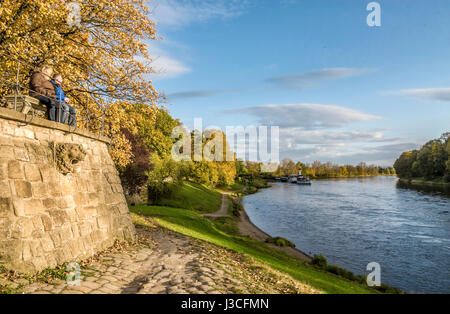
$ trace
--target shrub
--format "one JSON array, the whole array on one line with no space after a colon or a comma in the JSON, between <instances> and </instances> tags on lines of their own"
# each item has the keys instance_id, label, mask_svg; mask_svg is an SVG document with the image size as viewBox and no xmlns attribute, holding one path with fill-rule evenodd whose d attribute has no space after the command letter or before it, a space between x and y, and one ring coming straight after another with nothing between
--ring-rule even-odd
<instances>
[{"instance_id":1,"label":"shrub","mask_svg":"<svg viewBox=\"0 0 450 314\"><path fill-rule=\"evenodd\" d=\"M122 132L130 143L133 156L130 163L124 168L120 169L120 176L123 187L129 196L139 194L146 183L148 178L147 172L151 170L153 166L150 162L150 153L145 145L141 136L132 133L127 129L121 129Z\"/></svg>"},{"instance_id":2,"label":"shrub","mask_svg":"<svg viewBox=\"0 0 450 314\"><path fill-rule=\"evenodd\" d=\"M314 256L311 262L314 265L320 268L326 269L324 268L326 268L328 264L327 263L327 259L322 255L314 255Z\"/></svg>"},{"instance_id":3,"label":"shrub","mask_svg":"<svg viewBox=\"0 0 450 314\"><path fill-rule=\"evenodd\" d=\"M276 246L283 247L295 247L295 244L288 240L281 237L268 237L265 242L268 243L275 244Z\"/></svg>"},{"instance_id":4,"label":"shrub","mask_svg":"<svg viewBox=\"0 0 450 314\"><path fill-rule=\"evenodd\" d=\"M240 217L241 215L241 213L238 209L234 208L233 208L232 212L235 217Z\"/></svg>"}]
</instances>

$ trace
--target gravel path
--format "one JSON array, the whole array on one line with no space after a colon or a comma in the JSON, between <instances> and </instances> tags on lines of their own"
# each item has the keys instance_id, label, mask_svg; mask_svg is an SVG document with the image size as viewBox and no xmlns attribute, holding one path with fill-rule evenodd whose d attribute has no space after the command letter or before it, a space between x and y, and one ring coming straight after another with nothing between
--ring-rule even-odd
<instances>
[{"instance_id":1,"label":"gravel path","mask_svg":"<svg viewBox=\"0 0 450 314\"><path fill-rule=\"evenodd\" d=\"M222 202L220 210L213 213L206 214L202 214L201 216L211 218L211 220L214 220L221 217L230 217L229 213L228 215L229 202L229 198L227 193L223 193L222 196Z\"/></svg>"}]
</instances>

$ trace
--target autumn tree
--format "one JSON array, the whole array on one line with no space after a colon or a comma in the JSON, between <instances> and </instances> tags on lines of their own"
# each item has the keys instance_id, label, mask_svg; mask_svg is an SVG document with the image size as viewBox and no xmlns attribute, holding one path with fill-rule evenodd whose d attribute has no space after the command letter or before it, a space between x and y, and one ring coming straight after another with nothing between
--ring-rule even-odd
<instances>
[{"instance_id":1,"label":"autumn tree","mask_svg":"<svg viewBox=\"0 0 450 314\"><path fill-rule=\"evenodd\" d=\"M280 166L282 171L284 175L288 176L296 173L296 165L291 159L287 158L286 158L282 160Z\"/></svg>"},{"instance_id":2,"label":"autumn tree","mask_svg":"<svg viewBox=\"0 0 450 314\"><path fill-rule=\"evenodd\" d=\"M104 130L104 134L112 138L113 143L111 154L117 165L124 167L131 159L131 146L121 130L126 129L136 133L136 116L127 116L127 112L135 110L145 113L149 123L154 119L159 96L148 77L152 71L147 42L156 39L155 24L148 18L148 8L143 0L82 0L70 11L65 0L2 0L0 4L0 71L2 75L0 94L5 94L15 80L18 60L20 61L19 78L21 86L26 86L31 73L46 63L64 76L66 92L81 115L91 117L87 127L91 131ZM79 122L78 127L84 129L85 123Z\"/></svg>"}]
</instances>

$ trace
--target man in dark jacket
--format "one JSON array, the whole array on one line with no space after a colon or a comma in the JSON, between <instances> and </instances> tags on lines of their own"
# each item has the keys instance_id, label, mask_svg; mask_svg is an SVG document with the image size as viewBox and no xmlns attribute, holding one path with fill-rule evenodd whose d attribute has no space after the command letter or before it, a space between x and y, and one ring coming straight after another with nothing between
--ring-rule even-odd
<instances>
[{"instance_id":1,"label":"man in dark jacket","mask_svg":"<svg viewBox=\"0 0 450 314\"><path fill-rule=\"evenodd\" d=\"M43 66L41 71L37 71L32 74L30 81L30 96L34 97L40 100L47 108L47 115L49 120L53 121L57 121L57 115L56 109L58 105L56 101L56 94L55 89L53 85L50 81L53 70L50 66Z\"/></svg>"}]
</instances>

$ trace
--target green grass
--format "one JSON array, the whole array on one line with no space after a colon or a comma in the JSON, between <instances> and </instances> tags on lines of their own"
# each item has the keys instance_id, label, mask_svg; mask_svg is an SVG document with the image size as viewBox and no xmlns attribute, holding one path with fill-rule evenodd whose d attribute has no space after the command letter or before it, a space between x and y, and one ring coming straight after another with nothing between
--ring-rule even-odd
<instances>
[{"instance_id":1,"label":"green grass","mask_svg":"<svg viewBox=\"0 0 450 314\"><path fill-rule=\"evenodd\" d=\"M232 250L239 253L244 253L273 268L288 274L300 281L327 293L373 293L376 292L367 287L347 280L326 272L314 268L310 265L296 258L281 251L272 248L265 244L246 237L238 236L236 221L231 218L221 218L213 223L209 219L202 217L196 212L178 208L155 206L137 206L130 208L132 212L136 214L155 218L158 223L163 227L188 236L206 241Z\"/></svg>"},{"instance_id":2,"label":"green grass","mask_svg":"<svg viewBox=\"0 0 450 314\"><path fill-rule=\"evenodd\" d=\"M202 185L191 182L184 182L184 183L181 189L175 193L175 195L169 198L164 198L159 201L159 205L192 210L202 213L211 213L220 210L221 204L222 195L218 192L210 189Z\"/></svg>"},{"instance_id":3,"label":"green grass","mask_svg":"<svg viewBox=\"0 0 450 314\"><path fill-rule=\"evenodd\" d=\"M242 190L244 186L243 183L239 182L235 182L235 183L229 186L222 186L218 188L218 190L230 192L237 192Z\"/></svg>"}]
</instances>

